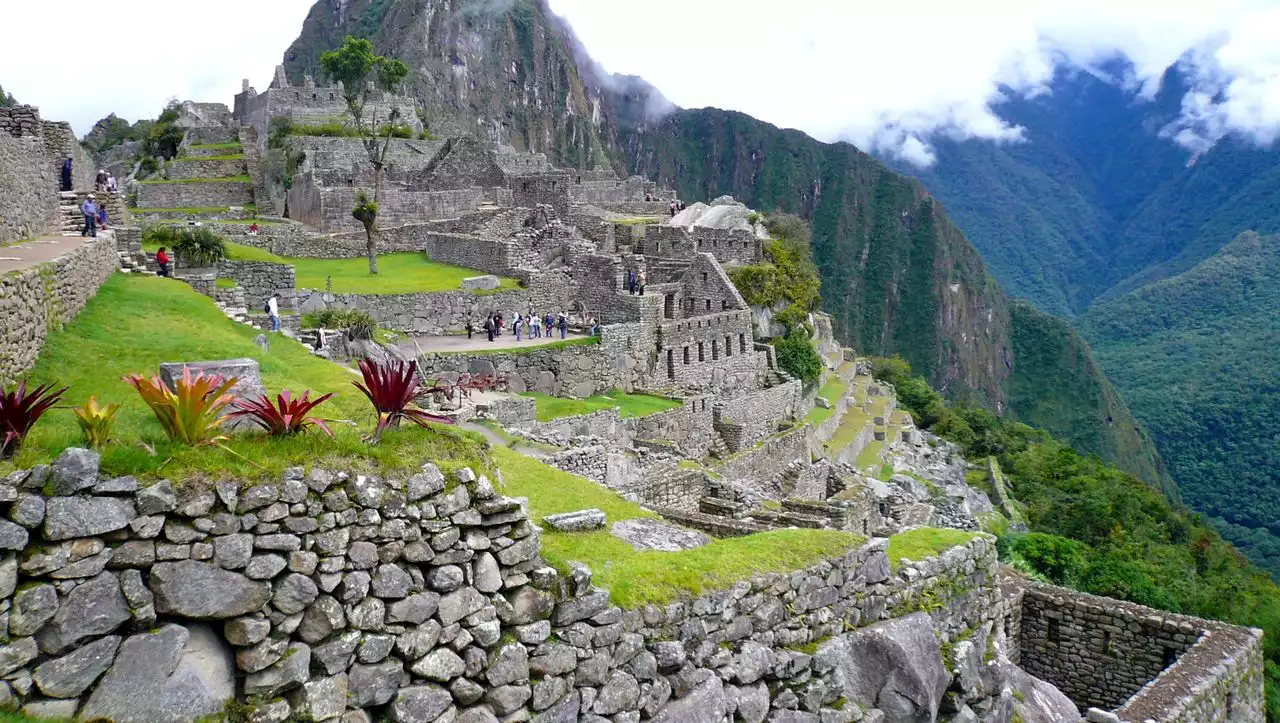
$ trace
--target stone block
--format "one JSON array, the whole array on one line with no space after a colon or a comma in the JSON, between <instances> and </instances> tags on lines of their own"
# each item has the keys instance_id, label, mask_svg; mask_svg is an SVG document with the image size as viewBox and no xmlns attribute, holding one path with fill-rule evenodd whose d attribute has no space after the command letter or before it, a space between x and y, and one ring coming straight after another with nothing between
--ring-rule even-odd
<instances>
[{"instance_id":1,"label":"stone block","mask_svg":"<svg viewBox=\"0 0 1280 723\"><path fill-rule=\"evenodd\" d=\"M468 291L485 290L490 290L497 289L500 285L500 281L497 276L491 275L484 275L473 277L467 277L462 280L460 289Z\"/></svg>"}]
</instances>

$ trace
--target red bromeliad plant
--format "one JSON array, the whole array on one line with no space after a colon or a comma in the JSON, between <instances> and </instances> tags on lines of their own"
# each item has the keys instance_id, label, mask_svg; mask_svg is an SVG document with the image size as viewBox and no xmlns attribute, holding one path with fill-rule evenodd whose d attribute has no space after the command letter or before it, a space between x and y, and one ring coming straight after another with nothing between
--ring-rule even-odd
<instances>
[{"instance_id":1,"label":"red bromeliad plant","mask_svg":"<svg viewBox=\"0 0 1280 723\"><path fill-rule=\"evenodd\" d=\"M185 366L182 378L175 381L175 390L170 390L159 377L154 376L149 380L137 374L127 375L123 379L135 388L161 424L170 440L193 446L215 444L228 438L220 433L221 426L230 418L224 411L234 398L228 391L239 381L238 376L227 379L219 375L206 375L202 372L192 376L190 368Z\"/></svg>"},{"instance_id":2,"label":"red bromeliad plant","mask_svg":"<svg viewBox=\"0 0 1280 723\"><path fill-rule=\"evenodd\" d=\"M26 380L10 388L0 388L0 458L7 458L15 453L30 430L43 414L55 405L66 391L66 387L55 391L53 384L44 384L28 390Z\"/></svg>"},{"instance_id":3,"label":"red bromeliad plant","mask_svg":"<svg viewBox=\"0 0 1280 723\"><path fill-rule=\"evenodd\" d=\"M327 425L325 419L309 416L311 411L334 395L327 393L313 400L309 398L310 390L305 391L300 398L293 399L288 389L284 389L274 401L266 394L255 400L239 400L235 402L236 410L229 415L232 418L248 418L264 428L269 435L278 436L292 435L306 432L313 428L319 428L333 439L333 434Z\"/></svg>"},{"instance_id":4,"label":"red bromeliad plant","mask_svg":"<svg viewBox=\"0 0 1280 723\"><path fill-rule=\"evenodd\" d=\"M417 375L417 362L389 361L383 365L366 358L358 363L364 382L352 382L372 403L378 416L378 422L371 441L376 444L387 427L397 426L405 419L424 427L430 422L449 424L455 423L450 418L428 412L413 405L419 396L436 392L439 387L425 388Z\"/></svg>"}]
</instances>

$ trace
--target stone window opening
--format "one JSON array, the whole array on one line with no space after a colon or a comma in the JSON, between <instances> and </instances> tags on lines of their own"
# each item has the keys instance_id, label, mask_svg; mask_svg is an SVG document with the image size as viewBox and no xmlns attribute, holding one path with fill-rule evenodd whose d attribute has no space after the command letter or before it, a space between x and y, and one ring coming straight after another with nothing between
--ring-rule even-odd
<instances>
[{"instance_id":1,"label":"stone window opening","mask_svg":"<svg viewBox=\"0 0 1280 723\"><path fill-rule=\"evenodd\" d=\"M675 379L675 370L673 350L668 348L667 353L667 363L668 379Z\"/></svg>"},{"instance_id":2,"label":"stone window opening","mask_svg":"<svg viewBox=\"0 0 1280 723\"><path fill-rule=\"evenodd\" d=\"M711 309L711 303L712 303L710 299L705 300L705 309L708 311L712 310Z\"/></svg>"},{"instance_id":3,"label":"stone window opening","mask_svg":"<svg viewBox=\"0 0 1280 723\"><path fill-rule=\"evenodd\" d=\"M1047 622L1047 635L1049 643L1057 644L1061 642L1060 624L1058 620L1050 617Z\"/></svg>"},{"instance_id":4,"label":"stone window opening","mask_svg":"<svg viewBox=\"0 0 1280 723\"><path fill-rule=\"evenodd\" d=\"M704 346L704 342L698 342L698 362L705 362Z\"/></svg>"},{"instance_id":5,"label":"stone window opening","mask_svg":"<svg viewBox=\"0 0 1280 723\"><path fill-rule=\"evenodd\" d=\"M1115 653L1112 643L1112 637L1110 631L1103 630L1102 646L1101 650L1104 655L1113 656Z\"/></svg>"},{"instance_id":6,"label":"stone window opening","mask_svg":"<svg viewBox=\"0 0 1280 723\"><path fill-rule=\"evenodd\" d=\"M664 299L664 317L668 319L673 319L675 314L675 293L667 294Z\"/></svg>"},{"instance_id":7,"label":"stone window opening","mask_svg":"<svg viewBox=\"0 0 1280 723\"><path fill-rule=\"evenodd\" d=\"M690 350L688 346L683 346L683 364L687 366L690 364Z\"/></svg>"},{"instance_id":8,"label":"stone window opening","mask_svg":"<svg viewBox=\"0 0 1280 723\"><path fill-rule=\"evenodd\" d=\"M727 336L725 338L725 353L726 357L732 357L733 354L731 341L731 337Z\"/></svg>"},{"instance_id":9,"label":"stone window opening","mask_svg":"<svg viewBox=\"0 0 1280 723\"><path fill-rule=\"evenodd\" d=\"M739 333L739 345L741 354L746 354L747 351L745 339L745 333Z\"/></svg>"},{"instance_id":10,"label":"stone window opening","mask_svg":"<svg viewBox=\"0 0 1280 723\"><path fill-rule=\"evenodd\" d=\"M727 310L728 308L728 304L727 300L722 300L721 303L721 310Z\"/></svg>"},{"instance_id":11,"label":"stone window opening","mask_svg":"<svg viewBox=\"0 0 1280 723\"><path fill-rule=\"evenodd\" d=\"M1178 651L1174 648L1165 646L1163 650L1163 654L1162 658L1163 668L1169 668L1178 660Z\"/></svg>"},{"instance_id":12,"label":"stone window opening","mask_svg":"<svg viewBox=\"0 0 1280 723\"><path fill-rule=\"evenodd\" d=\"M718 340L713 339L711 343L712 353L712 360L715 361L719 359L719 347Z\"/></svg>"},{"instance_id":13,"label":"stone window opening","mask_svg":"<svg viewBox=\"0 0 1280 723\"><path fill-rule=\"evenodd\" d=\"M703 283L708 283L709 279L708 272L702 272L702 279Z\"/></svg>"}]
</instances>

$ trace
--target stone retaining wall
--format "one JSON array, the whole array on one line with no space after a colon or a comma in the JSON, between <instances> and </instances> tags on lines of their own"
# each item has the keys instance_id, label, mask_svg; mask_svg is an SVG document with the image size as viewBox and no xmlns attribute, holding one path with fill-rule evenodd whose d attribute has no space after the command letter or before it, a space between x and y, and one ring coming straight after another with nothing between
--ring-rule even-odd
<instances>
[{"instance_id":1,"label":"stone retaining wall","mask_svg":"<svg viewBox=\"0 0 1280 723\"><path fill-rule=\"evenodd\" d=\"M1042 584L1021 580L1006 586L1006 596L1012 607L1006 624L1015 643L1015 657L1026 671L1055 685L1081 707L1113 712L1112 720L1139 722L1148 720L1261 721L1265 719L1260 631L1185 616Z\"/></svg>"},{"instance_id":2,"label":"stone retaining wall","mask_svg":"<svg viewBox=\"0 0 1280 723\"><path fill-rule=\"evenodd\" d=\"M238 206L253 203L253 182L227 181L198 182L156 183L141 182L137 186L138 193L137 206L141 208L204 208Z\"/></svg>"},{"instance_id":3,"label":"stone retaining wall","mask_svg":"<svg viewBox=\"0 0 1280 723\"><path fill-rule=\"evenodd\" d=\"M15 379L33 366L50 330L56 330L73 319L96 293L99 287L119 265L113 232L104 232L75 250L51 262L0 276L0 320L4 321L0 335L0 380Z\"/></svg>"},{"instance_id":4,"label":"stone retaining wall","mask_svg":"<svg viewBox=\"0 0 1280 723\"><path fill-rule=\"evenodd\" d=\"M228 261L220 262L218 276L236 281L243 291L245 304L250 311L260 311L271 294L278 293L291 301L290 306L297 308L296 285L296 272L294 266L269 262L247 261Z\"/></svg>"},{"instance_id":5,"label":"stone retaining wall","mask_svg":"<svg viewBox=\"0 0 1280 723\"><path fill-rule=\"evenodd\" d=\"M770 388L745 393L717 403L714 408L714 424L731 451L743 449L777 432L780 423L795 419L800 411L802 388L800 380L793 380Z\"/></svg>"},{"instance_id":6,"label":"stone retaining wall","mask_svg":"<svg viewBox=\"0 0 1280 723\"><path fill-rule=\"evenodd\" d=\"M20 239L38 237L57 223L62 161L69 156L73 161L72 185L77 189L91 189L95 171L68 124L41 120L38 109L32 106L18 106L10 108L0 108L0 243Z\"/></svg>"},{"instance_id":7,"label":"stone retaining wall","mask_svg":"<svg viewBox=\"0 0 1280 723\"><path fill-rule=\"evenodd\" d=\"M760 485L754 491L768 498L779 499L779 491L768 487L768 483L782 473L785 468L795 460L809 461L806 426L799 426L789 431L774 435L753 447L729 457L716 470L725 478L731 480L750 480Z\"/></svg>"},{"instance_id":8,"label":"stone retaining wall","mask_svg":"<svg viewBox=\"0 0 1280 723\"><path fill-rule=\"evenodd\" d=\"M635 438L640 439L675 443L686 458L700 459L706 456L712 445L713 434L711 406L708 397L700 396L685 399L681 407L636 419Z\"/></svg>"},{"instance_id":9,"label":"stone retaining wall","mask_svg":"<svg viewBox=\"0 0 1280 723\"><path fill-rule=\"evenodd\" d=\"M243 158L235 160L204 160L196 158L175 159L168 164L166 173L169 179L195 179L224 178L240 175L246 173L246 162Z\"/></svg>"},{"instance_id":10,"label":"stone retaining wall","mask_svg":"<svg viewBox=\"0 0 1280 723\"><path fill-rule=\"evenodd\" d=\"M495 374L504 379L509 392L537 391L551 395L581 398L616 388L631 391L636 387L633 365L626 360L632 355L624 330L607 326L603 331L600 344L578 345L556 348L529 347L520 351L468 354L425 354L420 359L420 368L427 377L444 372L470 372L474 374Z\"/></svg>"},{"instance_id":11,"label":"stone retaining wall","mask_svg":"<svg viewBox=\"0 0 1280 723\"><path fill-rule=\"evenodd\" d=\"M495 311L503 312L505 318L513 318L516 311L523 313L533 304L537 308L543 303L527 290L521 289L481 295L470 291L456 291L415 294L387 294L381 295L328 293L321 290L303 289L297 293L298 308L304 312L327 308L361 309L369 312L381 326L392 330L434 335L464 331L469 318L477 333L483 335L482 325L488 313Z\"/></svg>"}]
</instances>

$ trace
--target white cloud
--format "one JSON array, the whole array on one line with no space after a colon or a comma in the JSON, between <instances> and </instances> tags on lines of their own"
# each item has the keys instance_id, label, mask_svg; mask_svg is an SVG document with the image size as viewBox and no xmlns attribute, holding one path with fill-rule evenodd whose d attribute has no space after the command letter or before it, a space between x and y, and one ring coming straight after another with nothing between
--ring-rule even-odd
<instances>
[{"instance_id":1,"label":"white cloud","mask_svg":"<svg viewBox=\"0 0 1280 723\"><path fill-rule=\"evenodd\" d=\"M784 127L796 127L824 140L848 139L862 147L893 151L915 163L931 163L930 136L1017 141L1023 133L1003 122L993 110L1004 86L1024 96L1045 92L1056 68L1066 65L1092 69L1121 55L1133 64L1132 76L1114 80L1153 95L1165 70L1186 55L1195 88L1168 135L1193 150L1201 150L1228 132L1237 132L1264 144L1280 136L1280 9L1274 0L903 0L896 2L861 0L647 0L641 4L603 0L550 0L552 8L569 20L589 50L609 70L643 76L683 107L714 106L739 110Z\"/></svg>"},{"instance_id":2,"label":"white cloud","mask_svg":"<svg viewBox=\"0 0 1280 723\"><path fill-rule=\"evenodd\" d=\"M313 0L222 0L213 3L190 0L117 0L107 5L87 0L65 0L59 3L0 0L0 27L4 27L0 50L0 84L21 102L39 106L45 120L69 120L81 135L111 111L130 120L157 115L168 98L230 103L246 77L260 90L266 86L289 44L297 37Z\"/></svg>"}]
</instances>

